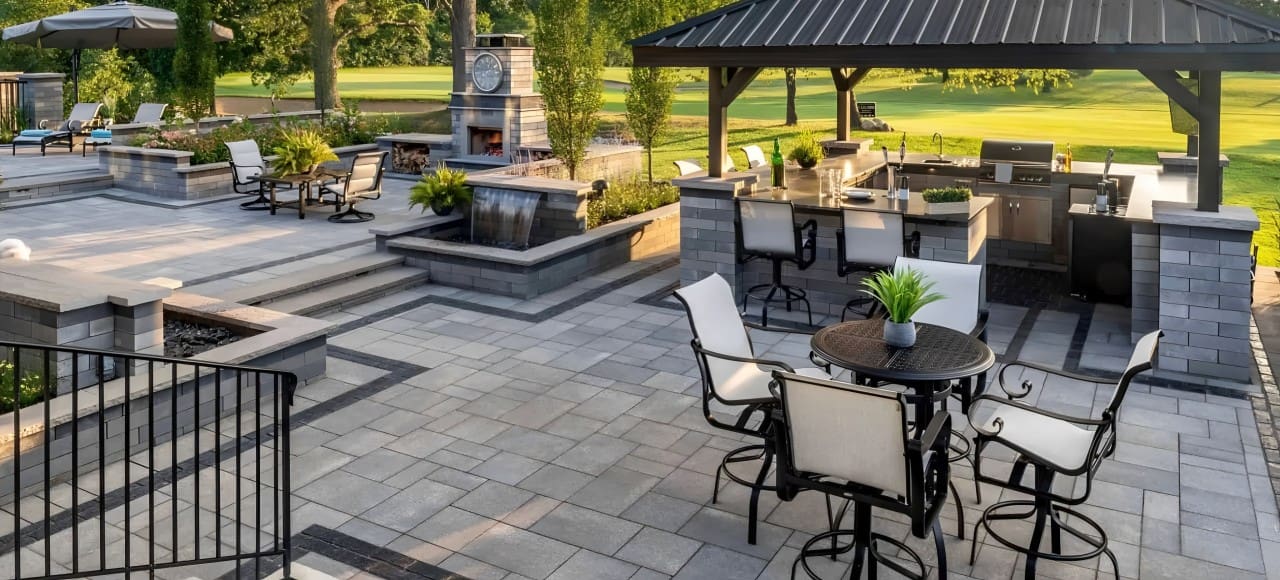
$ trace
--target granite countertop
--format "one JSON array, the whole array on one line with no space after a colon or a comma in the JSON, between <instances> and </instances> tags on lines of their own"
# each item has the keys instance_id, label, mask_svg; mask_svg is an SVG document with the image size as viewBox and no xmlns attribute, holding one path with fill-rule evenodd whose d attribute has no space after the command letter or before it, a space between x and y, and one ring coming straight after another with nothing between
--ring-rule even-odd
<instances>
[{"instance_id":1,"label":"granite countertop","mask_svg":"<svg viewBox=\"0 0 1280 580\"><path fill-rule=\"evenodd\" d=\"M994 202L993 198L976 196L970 199L968 213L929 213L921 192L910 192L908 200L900 200L890 196L886 190L881 189L859 188L874 195L868 200L850 200L827 196L820 197L816 191L802 190L791 188L785 190L772 190L758 191L752 195L741 197L752 197L766 199L789 200L793 202L797 209L833 213L843 209L895 213L900 213L910 218L950 222L966 222L973 219Z\"/></svg>"}]
</instances>

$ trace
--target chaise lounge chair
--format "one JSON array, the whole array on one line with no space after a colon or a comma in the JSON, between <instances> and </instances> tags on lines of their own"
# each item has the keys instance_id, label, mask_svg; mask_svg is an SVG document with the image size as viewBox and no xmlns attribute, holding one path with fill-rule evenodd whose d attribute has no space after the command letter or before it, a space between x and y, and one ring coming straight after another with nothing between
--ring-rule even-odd
<instances>
[{"instance_id":1,"label":"chaise lounge chair","mask_svg":"<svg viewBox=\"0 0 1280 580\"><path fill-rule=\"evenodd\" d=\"M33 130L25 130L12 141L12 155L16 155L16 149L20 146L34 147L39 146L43 157L49 145L67 146L70 153L74 151L74 135L85 133L97 119L102 103L77 103L67 118L57 130L51 130L44 128L46 121L40 121L41 129Z\"/></svg>"},{"instance_id":2,"label":"chaise lounge chair","mask_svg":"<svg viewBox=\"0 0 1280 580\"><path fill-rule=\"evenodd\" d=\"M143 124L158 125L163 122L163 114L167 108L167 104L153 103L143 103L139 105L131 124ZM86 156L88 147L93 146L95 150L99 145L112 145L112 135L110 129L97 129L90 132L89 136L82 141L82 157Z\"/></svg>"}]
</instances>

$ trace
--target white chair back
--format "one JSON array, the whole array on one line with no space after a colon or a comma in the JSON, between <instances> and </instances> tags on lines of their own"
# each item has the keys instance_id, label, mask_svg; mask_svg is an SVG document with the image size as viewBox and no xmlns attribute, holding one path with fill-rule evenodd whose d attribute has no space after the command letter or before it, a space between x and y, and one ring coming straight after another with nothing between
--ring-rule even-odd
<instances>
[{"instance_id":1,"label":"white chair back","mask_svg":"<svg viewBox=\"0 0 1280 580\"><path fill-rule=\"evenodd\" d=\"M383 160L386 154L385 152L360 153L354 158L350 177L345 186L345 196L369 196L376 195L380 189L380 181L382 176Z\"/></svg>"},{"instance_id":2,"label":"white chair back","mask_svg":"<svg viewBox=\"0 0 1280 580\"><path fill-rule=\"evenodd\" d=\"M979 318L982 266L900 257L895 261L894 270L911 269L921 273L926 280L934 283L933 290L943 295L943 299L924 306L912 317L915 322L933 324L965 333L971 333L977 325Z\"/></svg>"},{"instance_id":3,"label":"white chair back","mask_svg":"<svg viewBox=\"0 0 1280 580\"><path fill-rule=\"evenodd\" d=\"M747 158L749 168L756 168L768 165L768 161L762 148L756 145L750 145L742 148L743 151Z\"/></svg>"},{"instance_id":4,"label":"white chair back","mask_svg":"<svg viewBox=\"0 0 1280 580\"><path fill-rule=\"evenodd\" d=\"M700 281L676 290L675 294L685 307L692 331L702 348L717 353L743 358L754 358L752 347L731 289L727 281L718 274L713 274ZM703 357L708 382L713 386L730 384L741 373L760 373L759 367L752 363L737 362L713 357Z\"/></svg>"},{"instance_id":5,"label":"white chair back","mask_svg":"<svg viewBox=\"0 0 1280 580\"><path fill-rule=\"evenodd\" d=\"M743 251L758 254L771 254L777 257L795 257L798 253L795 230L794 211L792 203L788 201L761 200L742 198L737 198L738 217L740 224Z\"/></svg>"},{"instance_id":6,"label":"white chair back","mask_svg":"<svg viewBox=\"0 0 1280 580\"><path fill-rule=\"evenodd\" d=\"M77 103L73 107L62 127L63 131L79 131L86 125L90 124L93 120L97 118L101 107L101 103Z\"/></svg>"},{"instance_id":7,"label":"white chair back","mask_svg":"<svg viewBox=\"0 0 1280 580\"><path fill-rule=\"evenodd\" d=\"M778 371L773 374L780 389L794 468L868 486L901 496L908 496L905 404L897 393Z\"/></svg>"},{"instance_id":8,"label":"white chair back","mask_svg":"<svg viewBox=\"0 0 1280 580\"><path fill-rule=\"evenodd\" d=\"M139 105L132 122L136 124L143 123L158 123L163 121L163 116L168 104L154 103L143 103Z\"/></svg>"},{"instance_id":9,"label":"white chair back","mask_svg":"<svg viewBox=\"0 0 1280 580\"><path fill-rule=\"evenodd\" d=\"M695 163L691 161L682 160L678 160L673 162L679 172L680 177L703 171L703 169Z\"/></svg>"},{"instance_id":10,"label":"white chair back","mask_svg":"<svg viewBox=\"0 0 1280 580\"><path fill-rule=\"evenodd\" d=\"M722 171L727 172L736 171L736 166L733 159L730 155L726 153L723 159L722 167Z\"/></svg>"},{"instance_id":11,"label":"white chair back","mask_svg":"<svg viewBox=\"0 0 1280 580\"><path fill-rule=\"evenodd\" d=\"M844 209L842 213L842 226L844 234L845 261L850 264L873 266L883 268L893 268L898 258L903 257L904 235L904 222L902 214Z\"/></svg>"},{"instance_id":12,"label":"white chair back","mask_svg":"<svg viewBox=\"0 0 1280 580\"><path fill-rule=\"evenodd\" d=\"M266 166L256 141L252 140L245 140L225 143L230 153L233 172L233 177L237 184L244 185L263 174Z\"/></svg>"},{"instance_id":13,"label":"white chair back","mask_svg":"<svg viewBox=\"0 0 1280 580\"><path fill-rule=\"evenodd\" d=\"M1162 332L1158 330L1147 334L1140 338L1134 348L1126 368L1116 389L1109 400L1107 407L1113 414L1117 411L1132 378L1138 374L1152 368Z\"/></svg>"}]
</instances>

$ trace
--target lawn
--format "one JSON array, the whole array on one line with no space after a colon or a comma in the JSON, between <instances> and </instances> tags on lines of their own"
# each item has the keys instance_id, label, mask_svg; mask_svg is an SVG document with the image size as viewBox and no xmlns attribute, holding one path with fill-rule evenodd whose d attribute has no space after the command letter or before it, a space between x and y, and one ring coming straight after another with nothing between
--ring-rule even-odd
<instances>
[{"instance_id":1,"label":"lawn","mask_svg":"<svg viewBox=\"0 0 1280 580\"><path fill-rule=\"evenodd\" d=\"M911 150L931 150L927 139L936 131L945 134L949 154L976 154L981 138L1049 139L1062 146L1070 142L1079 160L1101 160L1107 147L1116 147L1119 162L1154 163L1156 151L1184 149L1186 138L1171 132L1166 98L1136 71L1100 71L1076 80L1074 86L1036 95L1028 90L943 91L935 82L903 88L898 79L869 77L859 88L858 99L877 102L879 115L898 130L907 132ZM1280 75L1270 74L1224 74L1223 148L1232 161L1225 180L1227 202L1253 206L1263 216L1263 230L1254 239L1263 247L1262 262L1280 265L1279 233L1273 220L1280 188ZM357 100L447 100L451 82L448 67L405 67L381 69L345 69L340 72L340 88L344 97ZM799 130L782 126L786 88L778 71L769 71L749 87L730 108L730 141L738 165L746 162L736 147L753 143L766 145L777 135L785 139ZM670 177L674 159L705 159L705 128L706 92L695 71L684 72L689 79L677 92L671 134L655 152L655 167L660 177ZM815 71L799 78L797 108L804 128L830 135L835 112L830 76ZM620 123L627 69L606 70L605 118L612 124ZM252 85L247 74L231 74L218 81L220 96L266 96L265 91ZM290 97L310 97L312 86L308 81L297 85Z\"/></svg>"}]
</instances>

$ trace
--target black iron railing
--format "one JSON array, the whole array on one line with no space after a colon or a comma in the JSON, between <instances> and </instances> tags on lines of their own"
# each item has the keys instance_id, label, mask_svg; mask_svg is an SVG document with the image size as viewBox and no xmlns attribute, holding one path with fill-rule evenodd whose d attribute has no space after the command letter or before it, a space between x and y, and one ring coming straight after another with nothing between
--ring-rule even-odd
<instances>
[{"instance_id":1,"label":"black iron railing","mask_svg":"<svg viewBox=\"0 0 1280 580\"><path fill-rule=\"evenodd\" d=\"M236 570L252 566L258 579L263 559L282 560L286 579L290 572L289 405L298 379L289 372L143 355L0 341L0 412L0 459L0 517L12 518L10 534L0 537L0 560L10 551L13 570L0 569L0 577L50 580L114 574L130 575L199 564L234 562Z\"/></svg>"},{"instance_id":2,"label":"black iron railing","mask_svg":"<svg viewBox=\"0 0 1280 580\"><path fill-rule=\"evenodd\" d=\"M0 79L0 133L15 134L26 128L28 124L33 122L29 119L29 113L24 96L24 89L25 81L13 79Z\"/></svg>"}]
</instances>

